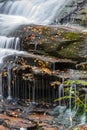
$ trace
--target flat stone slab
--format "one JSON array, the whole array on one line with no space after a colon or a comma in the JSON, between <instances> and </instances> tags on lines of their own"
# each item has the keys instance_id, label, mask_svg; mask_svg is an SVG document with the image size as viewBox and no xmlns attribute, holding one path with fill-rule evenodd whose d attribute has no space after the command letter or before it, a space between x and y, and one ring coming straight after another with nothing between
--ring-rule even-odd
<instances>
[{"instance_id":1,"label":"flat stone slab","mask_svg":"<svg viewBox=\"0 0 87 130\"><path fill-rule=\"evenodd\" d=\"M86 80L87 78L87 72L86 71L82 71L69 69L70 70L58 72L59 73L55 75L58 75L56 76L62 79L67 79L76 80L81 79L82 80ZM56 72L55 71L55 73L56 73Z\"/></svg>"},{"instance_id":2,"label":"flat stone slab","mask_svg":"<svg viewBox=\"0 0 87 130\"><path fill-rule=\"evenodd\" d=\"M51 26L47 26L29 25L31 26L27 26L20 28L22 29L17 30L16 35L17 36L19 36L21 41L21 49L26 51L30 53L32 52L33 53L41 55L49 56L53 56L59 58L75 59L79 61L80 60L84 60L84 59L80 57L86 55L86 49L87 43L85 41L86 37L84 33L82 32L87 29L85 29L78 27L69 25L65 26L54 26L56 25ZM83 47L81 46L84 45Z\"/></svg>"},{"instance_id":3,"label":"flat stone slab","mask_svg":"<svg viewBox=\"0 0 87 130\"><path fill-rule=\"evenodd\" d=\"M87 130L87 125L85 124L81 124L75 127L70 129L71 130L76 130L74 129L81 130Z\"/></svg>"},{"instance_id":4,"label":"flat stone slab","mask_svg":"<svg viewBox=\"0 0 87 130\"><path fill-rule=\"evenodd\" d=\"M2 125L0 125L0 130L10 130Z\"/></svg>"}]
</instances>

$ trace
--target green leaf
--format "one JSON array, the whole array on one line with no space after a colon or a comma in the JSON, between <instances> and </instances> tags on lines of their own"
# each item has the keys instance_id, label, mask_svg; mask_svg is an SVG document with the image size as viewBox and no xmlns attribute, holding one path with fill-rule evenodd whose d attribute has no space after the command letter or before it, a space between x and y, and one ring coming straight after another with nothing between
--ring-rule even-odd
<instances>
[{"instance_id":1,"label":"green leaf","mask_svg":"<svg viewBox=\"0 0 87 130\"><path fill-rule=\"evenodd\" d=\"M62 100L72 98L76 98L72 96L63 96L65 97L61 97L59 98L54 100L54 102Z\"/></svg>"},{"instance_id":2,"label":"green leaf","mask_svg":"<svg viewBox=\"0 0 87 130\"><path fill-rule=\"evenodd\" d=\"M68 86L71 85L76 84L80 84L84 86L86 86L87 85L87 81L83 80L68 80L63 83Z\"/></svg>"}]
</instances>

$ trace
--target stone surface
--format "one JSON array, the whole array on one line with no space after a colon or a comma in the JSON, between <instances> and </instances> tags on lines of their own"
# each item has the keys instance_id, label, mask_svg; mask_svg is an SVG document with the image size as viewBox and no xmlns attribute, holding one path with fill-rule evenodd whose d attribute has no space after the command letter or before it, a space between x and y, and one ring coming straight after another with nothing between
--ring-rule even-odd
<instances>
[{"instance_id":1,"label":"stone surface","mask_svg":"<svg viewBox=\"0 0 87 130\"><path fill-rule=\"evenodd\" d=\"M62 13L60 17L60 22L63 23L68 23L66 22L73 24L77 24L82 26L86 26L87 28L87 1L85 0L73 0L71 1L70 1L68 5L66 7Z\"/></svg>"},{"instance_id":2,"label":"stone surface","mask_svg":"<svg viewBox=\"0 0 87 130\"><path fill-rule=\"evenodd\" d=\"M82 124L78 125L78 126L71 129L69 130L76 130L74 129L81 130L87 130L87 125L85 124Z\"/></svg>"},{"instance_id":3,"label":"stone surface","mask_svg":"<svg viewBox=\"0 0 87 130\"><path fill-rule=\"evenodd\" d=\"M19 36L21 41L20 43L21 49L28 52L25 56L18 56L15 61L14 60L15 64L14 67L13 65L11 71L12 79L11 83L12 95L14 98L27 99L40 102L41 101L46 101L47 103L48 99L51 102L56 98L58 97L58 86L62 83L63 79L74 79L85 80L87 76L86 71L86 66L84 63L86 62L87 56L86 52L87 48L87 34L83 32L83 28L79 28L75 26L53 26L29 25L27 26L22 26L20 29L16 30L15 36ZM3 73L3 77L4 87L5 92L4 94L6 98L8 94L6 91L9 89L6 86L7 80L6 75L7 77L7 67L5 67L5 69ZM11 61L8 62L11 63L12 61L15 57L11 57ZM5 62L7 63L7 59ZM73 70L68 70L71 69ZM81 70L83 71L78 71ZM39 90L39 95L38 93Z\"/></svg>"},{"instance_id":4,"label":"stone surface","mask_svg":"<svg viewBox=\"0 0 87 130\"><path fill-rule=\"evenodd\" d=\"M84 61L85 61L86 49L87 44L86 39L86 34L81 33L82 29L79 30L78 28L75 29L72 25L71 29L70 27L59 26L61 27L53 26L26 26L28 27L23 27L21 30L17 31L16 35L19 35L21 40L21 49L30 52L28 53L33 53L41 55L43 55L47 56L47 55L59 58L64 58L69 59L76 60L80 62L83 60Z\"/></svg>"},{"instance_id":5,"label":"stone surface","mask_svg":"<svg viewBox=\"0 0 87 130\"><path fill-rule=\"evenodd\" d=\"M31 106L31 104L27 106L22 106L16 103L16 104L12 102L3 102L3 103L5 106L6 110L0 114L0 130L14 130L22 128L28 128L30 130L37 130L37 126L39 130L41 130L43 128L48 129L48 128L50 129L51 128L55 130L56 130L56 127L53 126L53 118L55 117L47 115L47 113L49 110L50 106L44 103L40 104L42 103L38 104L33 104L33 102ZM32 110L34 111L30 111L30 109ZM34 105L34 110L33 108Z\"/></svg>"}]
</instances>

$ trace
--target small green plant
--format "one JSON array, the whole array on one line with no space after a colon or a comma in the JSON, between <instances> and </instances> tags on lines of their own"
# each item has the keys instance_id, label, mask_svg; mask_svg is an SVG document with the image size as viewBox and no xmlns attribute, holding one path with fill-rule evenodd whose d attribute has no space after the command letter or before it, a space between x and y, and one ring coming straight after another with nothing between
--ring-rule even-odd
<instances>
[{"instance_id":1,"label":"small green plant","mask_svg":"<svg viewBox=\"0 0 87 130\"><path fill-rule=\"evenodd\" d=\"M83 80L68 80L63 83L67 86L69 86L74 84L78 85L81 84L79 85L87 86L87 81Z\"/></svg>"},{"instance_id":2,"label":"small green plant","mask_svg":"<svg viewBox=\"0 0 87 130\"><path fill-rule=\"evenodd\" d=\"M74 128L71 130L81 130L78 128Z\"/></svg>"},{"instance_id":3,"label":"small green plant","mask_svg":"<svg viewBox=\"0 0 87 130\"><path fill-rule=\"evenodd\" d=\"M75 104L76 102L77 107L78 107L86 111L87 113L87 104L85 102L85 94L81 93L79 95L79 90L75 90L73 86L72 88L71 90L71 86L72 86L75 84L81 84L81 83L85 85L87 84L87 82L83 81L80 82L80 80L73 81L69 80L64 82L68 87L66 87L64 91L65 94L66 95L57 99L55 99L55 102L57 102L61 100L66 101L64 102L69 102L70 97L72 101L72 108Z\"/></svg>"}]
</instances>

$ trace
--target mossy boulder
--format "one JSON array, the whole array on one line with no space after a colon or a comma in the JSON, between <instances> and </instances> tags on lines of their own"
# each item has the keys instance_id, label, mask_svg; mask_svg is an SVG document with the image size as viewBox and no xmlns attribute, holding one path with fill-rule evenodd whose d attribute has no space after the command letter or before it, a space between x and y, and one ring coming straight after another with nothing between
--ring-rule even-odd
<instances>
[{"instance_id":1,"label":"mossy boulder","mask_svg":"<svg viewBox=\"0 0 87 130\"><path fill-rule=\"evenodd\" d=\"M21 44L21 49L26 51L30 53L31 52L35 53L36 54L50 56L59 58L63 58L77 60L79 62L85 61L84 55L86 55L86 48L87 44L86 39L86 35L82 33L78 30L76 31L73 27L72 29L63 27L53 26L46 26L30 25L32 26L27 26L20 28L22 29L17 30L16 35L17 37L18 35L20 36Z\"/></svg>"}]
</instances>

